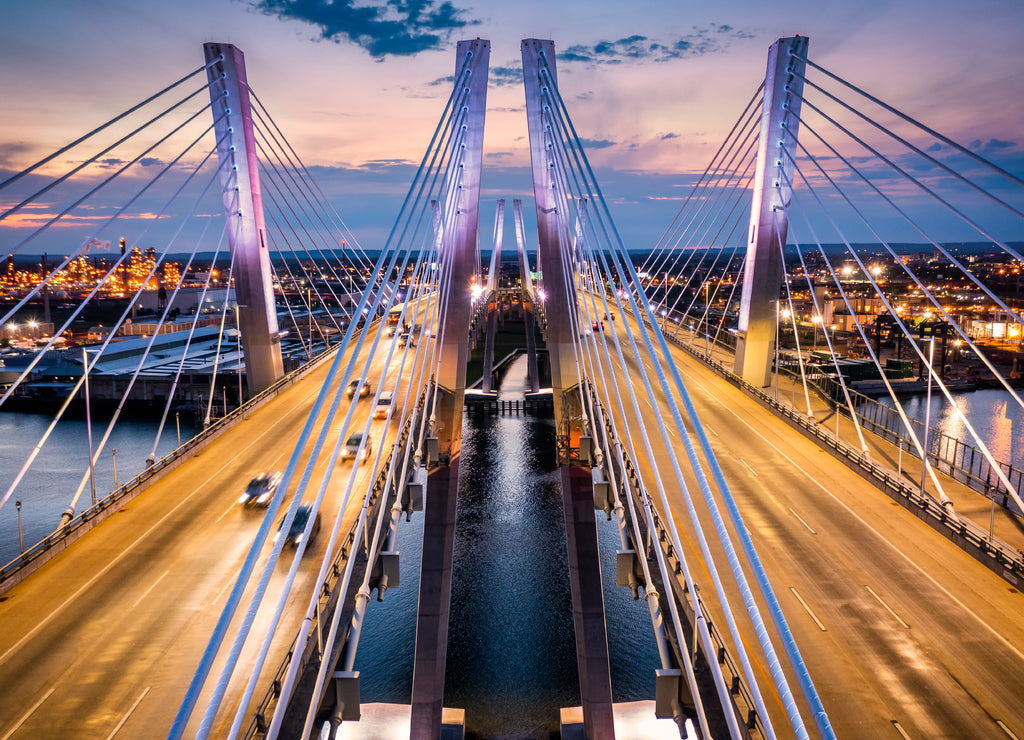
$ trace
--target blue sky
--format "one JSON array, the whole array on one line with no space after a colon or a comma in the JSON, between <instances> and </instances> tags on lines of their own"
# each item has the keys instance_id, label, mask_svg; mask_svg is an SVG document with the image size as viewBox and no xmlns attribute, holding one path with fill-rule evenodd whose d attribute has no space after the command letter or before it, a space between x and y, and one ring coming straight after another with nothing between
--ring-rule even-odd
<instances>
[{"instance_id":1,"label":"blue sky","mask_svg":"<svg viewBox=\"0 0 1024 740\"><path fill-rule=\"evenodd\" d=\"M624 236L631 249L651 246L672 218L686 187L705 166L763 75L767 48L778 37L800 33L810 37L811 58L958 141L984 149L987 155L1020 175L1024 170L1021 130L1024 111L1024 5L1014 0L901 0L846 2L804 0L693 2L650 0L635 2L439 2L435 0L180 0L173 2L102 0L42 0L7 4L0 32L0 169L16 171L202 63L202 42L226 41L245 51L250 82L364 246L378 246L389 228L448 94L456 40L480 36L492 43L483 198L532 196L518 46L523 37L554 39L561 87Z\"/></svg>"}]
</instances>

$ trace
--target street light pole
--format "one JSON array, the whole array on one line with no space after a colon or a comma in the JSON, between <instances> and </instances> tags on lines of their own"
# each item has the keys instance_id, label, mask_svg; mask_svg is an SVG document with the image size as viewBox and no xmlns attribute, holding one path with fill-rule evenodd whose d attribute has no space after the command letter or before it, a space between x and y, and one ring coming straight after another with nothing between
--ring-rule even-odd
<instances>
[{"instance_id":1,"label":"street light pole","mask_svg":"<svg viewBox=\"0 0 1024 740\"><path fill-rule=\"evenodd\" d=\"M114 485L115 492L118 488L118 481L116 461L116 448L112 448L113 469Z\"/></svg>"},{"instance_id":2,"label":"street light pole","mask_svg":"<svg viewBox=\"0 0 1024 740\"><path fill-rule=\"evenodd\" d=\"M19 543L20 547L20 552L24 554L24 543L21 512L22 506L22 500L16 500L16 505L18 520Z\"/></svg>"},{"instance_id":3,"label":"street light pole","mask_svg":"<svg viewBox=\"0 0 1024 740\"><path fill-rule=\"evenodd\" d=\"M95 481L93 459L93 445L91 425L90 393L89 388L88 356L84 345L82 349L83 362L84 384L86 411L87 435L89 447L89 469L92 504L95 505L96 501Z\"/></svg>"},{"instance_id":4,"label":"street light pole","mask_svg":"<svg viewBox=\"0 0 1024 740\"><path fill-rule=\"evenodd\" d=\"M778 404L779 382L779 321L781 304L780 299L776 299L775 327L775 357L774 364L775 386L775 400Z\"/></svg>"},{"instance_id":5,"label":"street light pole","mask_svg":"<svg viewBox=\"0 0 1024 740\"><path fill-rule=\"evenodd\" d=\"M242 404L242 395L241 370L242 352L241 331L239 321L239 307L236 299L235 311L236 319L236 345L237 367L237 376L239 400L239 408ZM225 402L225 416L226 414L226 400Z\"/></svg>"},{"instance_id":6,"label":"street light pole","mask_svg":"<svg viewBox=\"0 0 1024 740\"><path fill-rule=\"evenodd\" d=\"M920 490L921 495L924 496L925 479L927 468L928 442L930 419L930 407L932 383L932 365L934 357L934 336L929 339L930 345L929 352L928 379L926 399L925 422L923 436L923 443L922 466Z\"/></svg>"}]
</instances>

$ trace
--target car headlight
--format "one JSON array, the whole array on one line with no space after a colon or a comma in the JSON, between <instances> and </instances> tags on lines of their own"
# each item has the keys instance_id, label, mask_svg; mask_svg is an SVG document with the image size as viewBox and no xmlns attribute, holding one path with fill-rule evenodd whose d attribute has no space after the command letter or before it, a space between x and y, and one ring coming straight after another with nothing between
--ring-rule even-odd
<instances>
[{"instance_id":1,"label":"car headlight","mask_svg":"<svg viewBox=\"0 0 1024 740\"><path fill-rule=\"evenodd\" d=\"M276 543L280 538L280 531L279 531L274 535L273 539L273 543L274 541Z\"/></svg>"},{"instance_id":2,"label":"car headlight","mask_svg":"<svg viewBox=\"0 0 1024 740\"><path fill-rule=\"evenodd\" d=\"M263 494L257 499L258 503L263 503L267 502L270 497L271 493L267 492Z\"/></svg>"},{"instance_id":3,"label":"car headlight","mask_svg":"<svg viewBox=\"0 0 1024 740\"><path fill-rule=\"evenodd\" d=\"M303 533L300 533L294 538L295 544L299 544L302 542L303 538Z\"/></svg>"},{"instance_id":4,"label":"car headlight","mask_svg":"<svg viewBox=\"0 0 1024 740\"><path fill-rule=\"evenodd\" d=\"M244 493L238 500L239 505L240 504L244 504L248 502L249 498L248 494Z\"/></svg>"}]
</instances>

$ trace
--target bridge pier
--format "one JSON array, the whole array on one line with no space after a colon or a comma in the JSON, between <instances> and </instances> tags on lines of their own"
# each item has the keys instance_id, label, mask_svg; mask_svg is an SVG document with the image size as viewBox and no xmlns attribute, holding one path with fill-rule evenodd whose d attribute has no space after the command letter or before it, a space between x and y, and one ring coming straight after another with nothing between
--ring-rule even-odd
<instances>
[{"instance_id":1,"label":"bridge pier","mask_svg":"<svg viewBox=\"0 0 1024 740\"><path fill-rule=\"evenodd\" d=\"M550 160L550 127L545 110L550 100L546 82L556 80L554 44L547 40L526 39L521 43L539 240L538 259L546 294L547 340L551 367L554 413L561 448L566 449L573 437L578 437L583 412L576 385L572 318L578 310L568 297L575 292L561 261L562 231L558 218L553 164ZM590 472L579 468L563 467L561 477L579 678L585 737L589 740L612 740L614 736L609 658L594 504Z\"/></svg>"},{"instance_id":2,"label":"bridge pier","mask_svg":"<svg viewBox=\"0 0 1024 740\"><path fill-rule=\"evenodd\" d=\"M452 264L446 321L439 341L440 357L434 392L439 394L433 425L441 458L440 465L430 472L427 485L412 690L410 733L411 740L433 740L441 735L455 528L458 481L468 344L472 307L468 291L476 267L480 174L490 45L485 39L458 42L455 76L456 85L465 85L463 152L455 179L447 183L449 197L455 204L453 223L447 224L442 249Z\"/></svg>"}]
</instances>

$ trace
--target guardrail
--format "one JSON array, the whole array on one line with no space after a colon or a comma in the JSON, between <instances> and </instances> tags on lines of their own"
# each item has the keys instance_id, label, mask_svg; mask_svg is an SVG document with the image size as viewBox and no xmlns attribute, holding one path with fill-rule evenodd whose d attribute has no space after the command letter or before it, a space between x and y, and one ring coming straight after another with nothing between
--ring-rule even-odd
<instances>
[{"instance_id":1,"label":"guardrail","mask_svg":"<svg viewBox=\"0 0 1024 740\"><path fill-rule=\"evenodd\" d=\"M714 656L704 656L705 661L716 660L721 666L730 686L730 692L733 697L733 708L739 717L745 717L746 729L757 732L759 737L765 737L749 687L744 683L740 670L731 656L728 647L712 620L706 621L716 652ZM622 453L625 471L621 470L616 459L609 449L603 449L605 463L615 465L617 473L615 477L620 498L623 494L632 496L638 510L644 510L643 497L645 488L633 462L623 448ZM657 542L674 576L682 576L682 563L671 542L670 536L656 507L651 506L650 510L657 535ZM663 578L668 578L673 597L685 615L692 635L695 615L688 586L675 577L669 579L667 574L662 574ZM616 436L608 413L603 413L606 440L614 440ZM675 656L678 665L682 664L678 651L689 649L679 645L666 633L677 654ZM647 542L634 543L633 548L638 554L647 552ZM695 597L703 612L708 613L698 592ZM596 406L602 405L591 389L592 403ZM628 530L629 539L633 540L633 530ZM645 529L643 521L637 523Z\"/></svg>"},{"instance_id":2,"label":"guardrail","mask_svg":"<svg viewBox=\"0 0 1024 740\"><path fill-rule=\"evenodd\" d=\"M996 573L1015 586L1020 585L1024 576L1024 553L994 537L981 527L950 512L935 499L920 494L918 488L908 485L903 479L865 457L859 450L844 442L804 415L777 401L769 394L745 381L726 367L723 363L674 337L668 336L667 340L672 342L780 416L807 436L811 437L856 471L935 529L945 535Z\"/></svg>"},{"instance_id":3,"label":"guardrail","mask_svg":"<svg viewBox=\"0 0 1024 740\"><path fill-rule=\"evenodd\" d=\"M161 477L247 415L293 384L308 372L319 366L339 348L335 346L326 350L252 398L227 415L218 419L198 434L153 464L59 528L30 547L0 569L0 594L4 593L77 539L115 512Z\"/></svg>"}]
</instances>

